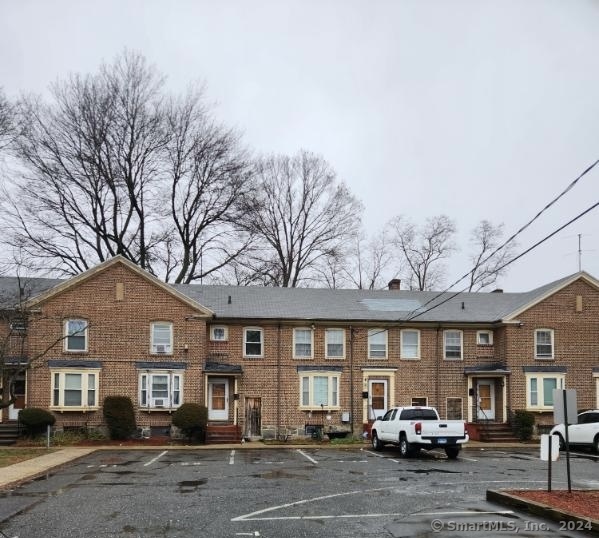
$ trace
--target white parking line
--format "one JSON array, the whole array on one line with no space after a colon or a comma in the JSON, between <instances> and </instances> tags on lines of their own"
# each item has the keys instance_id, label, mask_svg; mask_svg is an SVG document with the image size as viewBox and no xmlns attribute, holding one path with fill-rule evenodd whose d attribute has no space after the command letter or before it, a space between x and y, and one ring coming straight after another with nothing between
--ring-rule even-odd
<instances>
[{"instance_id":1,"label":"white parking line","mask_svg":"<svg viewBox=\"0 0 599 538\"><path fill-rule=\"evenodd\" d=\"M154 458L144 464L144 466L148 466L154 463L168 452L169 451L165 450Z\"/></svg>"},{"instance_id":2,"label":"white parking line","mask_svg":"<svg viewBox=\"0 0 599 538\"><path fill-rule=\"evenodd\" d=\"M315 464L318 464L318 462L310 456L304 452L300 449L297 449L297 452L304 456L306 458L310 461Z\"/></svg>"},{"instance_id":3,"label":"white parking line","mask_svg":"<svg viewBox=\"0 0 599 538\"><path fill-rule=\"evenodd\" d=\"M384 456L375 452L368 450L364 449L360 449L362 452L370 454L379 458L384 458Z\"/></svg>"},{"instance_id":4,"label":"white parking line","mask_svg":"<svg viewBox=\"0 0 599 538\"><path fill-rule=\"evenodd\" d=\"M230 465L233 465L234 463L235 450L232 450L230 455L229 462Z\"/></svg>"}]
</instances>

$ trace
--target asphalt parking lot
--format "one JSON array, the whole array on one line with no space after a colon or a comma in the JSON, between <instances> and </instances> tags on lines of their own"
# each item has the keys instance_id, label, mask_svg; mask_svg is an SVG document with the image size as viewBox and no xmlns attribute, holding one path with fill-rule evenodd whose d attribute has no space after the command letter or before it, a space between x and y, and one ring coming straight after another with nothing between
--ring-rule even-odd
<instances>
[{"instance_id":1,"label":"asphalt parking lot","mask_svg":"<svg viewBox=\"0 0 599 538\"><path fill-rule=\"evenodd\" d=\"M267 537L456 536L581 536L585 534L484 501L487 489L520 488L545 488L547 483L547 464L539 460L537 450L463 450L458 460L449 461L442 452L432 452L413 459L400 459L397 451L391 448L379 453L366 449L323 449L307 447L302 449L107 451L96 452L58 471L0 495L0 537L173 537L222 537L257 536ZM599 488L599 458L590 454L572 457L573 488ZM565 460L554 463L554 488L565 488Z\"/></svg>"}]
</instances>

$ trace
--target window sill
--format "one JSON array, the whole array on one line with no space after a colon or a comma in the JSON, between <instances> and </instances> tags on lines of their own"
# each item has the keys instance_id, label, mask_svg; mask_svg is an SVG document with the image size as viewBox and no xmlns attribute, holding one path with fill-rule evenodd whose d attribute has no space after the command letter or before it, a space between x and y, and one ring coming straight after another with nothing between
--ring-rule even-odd
<instances>
[{"instance_id":1,"label":"window sill","mask_svg":"<svg viewBox=\"0 0 599 538\"><path fill-rule=\"evenodd\" d=\"M140 406L137 410L149 413L156 412L168 412L170 413L177 410L180 406L164 407L144 407Z\"/></svg>"},{"instance_id":2,"label":"window sill","mask_svg":"<svg viewBox=\"0 0 599 538\"><path fill-rule=\"evenodd\" d=\"M368 360L383 361L387 361L388 359L388 357L368 357Z\"/></svg>"},{"instance_id":3,"label":"window sill","mask_svg":"<svg viewBox=\"0 0 599 538\"><path fill-rule=\"evenodd\" d=\"M493 343L487 344L477 343L477 347L487 348L491 348L495 345Z\"/></svg>"},{"instance_id":4,"label":"window sill","mask_svg":"<svg viewBox=\"0 0 599 538\"><path fill-rule=\"evenodd\" d=\"M337 411L341 410L341 406L327 406L325 405L324 407L318 406L300 406L299 409L301 411L320 412L319 413L331 411Z\"/></svg>"},{"instance_id":5,"label":"window sill","mask_svg":"<svg viewBox=\"0 0 599 538\"><path fill-rule=\"evenodd\" d=\"M334 360L338 361L345 360L345 357L328 357L328 356L324 358L327 360Z\"/></svg>"},{"instance_id":6,"label":"window sill","mask_svg":"<svg viewBox=\"0 0 599 538\"><path fill-rule=\"evenodd\" d=\"M314 360L314 357L311 356L299 357L294 356L293 359L294 360Z\"/></svg>"},{"instance_id":7,"label":"window sill","mask_svg":"<svg viewBox=\"0 0 599 538\"><path fill-rule=\"evenodd\" d=\"M535 360L548 361L554 361L555 359L555 357L541 357L537 356L536 355Z\"/></svg>"},{"instance_id":8,"label":"window sill","mask_svg":"<svg viewBox=\"0 0 599 538\"><path fill-rule=\"evenodd\" d=\"M446 357L443 359L446 361L463 361L463 358L452 358L454 357L450 358Z\"/></svg>"},{"instance_id":9,"label":"window sill","mask_svg":"<svg viewBox=\"0 0 599 538\"><path fill-rule=\"evenodd\" d=\"M83 350L75 350L63 349L64 353L69 354L87 354L88 352L88 350L87 349Z\"/></svg>"},{"instance_id":10,"label":"window sill","mask_svg":"<svg viewBox=\"0 0 599 538\"><path fill-rule=\"evenodd\" d=\"M400 357L400 360L405 361L419 361L422 359L419 357Z\"/></svg>"},{"instance_id":11,"label":"window sill","mask_svg":"<svg viewBox=\"0 0 599 538\"><path fill-rule=\"evenodd\" d=\"M52 411L61 412L59 413L68 412L84 412L82 413L98 411L100 408L99 406L95 407L85 407L79 406L77 407L73 406L63 407L55 406L51 406L48 408Z\"/></svg>"},{"instance_id":12,"label":"window sill","mask_svg":"<svg viewBox=\"0 0 599 538\"><path fill-rule=\"evenodd\" d=\"M264 355L244 355L243 358L246 359L263 359L264 357Z\"/></svg>"}]
</instances>

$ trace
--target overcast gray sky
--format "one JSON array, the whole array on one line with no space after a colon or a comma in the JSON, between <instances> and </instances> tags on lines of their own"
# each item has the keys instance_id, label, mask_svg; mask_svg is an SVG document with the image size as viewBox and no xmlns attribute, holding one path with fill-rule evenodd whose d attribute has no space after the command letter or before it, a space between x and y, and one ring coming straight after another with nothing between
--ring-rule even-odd
<instances>
[{"instance_id":1,"label":"overcast gray sky","mask_svg":"<svg viewBox=\"0 0 599 538\"><path fill-rule=\"evenodd\" d=\"M365 205L365 226L373 234L395 215L403 214L418 222L443 212L456 220L464 248L469 231L482 218L505 223L507 233L515 232L599 156L599 0L389 1L161 1L0 0L0 85L10 97L23 92L45 92L49 83L72 72L94 72L102 61L110 62L126 47L143 53L168 78L167 86L175 92L184 90L190 81L204 81L218 119L245 132L245 143L255 151L293 153L302 147L322 154ZM507 291L526 290L577 271L577 234L582 234L583 268L599 278L599 213L597 209L515 264L499 284ZM521 251L599 200L599 166L519 239ZM464 251L449 262L451 280L469 270Z\"/></svg>"}]
</instances>

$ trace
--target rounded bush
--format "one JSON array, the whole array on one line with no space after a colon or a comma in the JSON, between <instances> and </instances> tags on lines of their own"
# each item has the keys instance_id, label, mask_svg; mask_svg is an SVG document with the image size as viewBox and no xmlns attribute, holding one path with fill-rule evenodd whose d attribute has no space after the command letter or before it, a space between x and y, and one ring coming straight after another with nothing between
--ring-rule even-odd
<instances>
[{"instance_id":1,"label":"rounded bush","mask_svg":"<svg viewBox=\"0 0 599 538\"><path fill-rule=\"evenodd\" d=\"M516 435L522 441L530 440L532 437L535 421L534 413L524 410L516 410L514 413L513 424Z\"/></svg>"},{"instance_id":2,"label":"rounded bush","mask_svg":"<svg viewBox=\"0 0 599 538\"><path fill-rule=\"evenodd\" d=\"M28 433L33 434L41 433L46 430L47 426L53 426L56 420L54 415L48 411L44 409L31 407L20 410L18 416L19 421L26 427Z\"/></svg>"},{"instance_id":3,"label":"rounded bush","mask_svg":"<svg viewBox=\"0 0 599 538\"><path fill-rule=\"evenodd\" d=\"M111 439L116 440L122 440L130 438L132 434L136 431L135 415L131 398L123 396L108 396L104 399L103 412Z\"/></svg>"},{"instance_id":4,"label":"rounded bush","mask_svg":"<svg viewBox=\"0 0 599 538\"><path fill-rule=\"evenodd\" d=\"M208 419L208 411L206 407L202 405L193 403L185 403L178 408L173 415L172 420L173 425L180 429L189 439L201 437L205 431Z\"/></svg>"}]
</instances>

